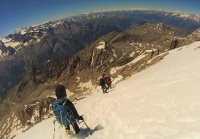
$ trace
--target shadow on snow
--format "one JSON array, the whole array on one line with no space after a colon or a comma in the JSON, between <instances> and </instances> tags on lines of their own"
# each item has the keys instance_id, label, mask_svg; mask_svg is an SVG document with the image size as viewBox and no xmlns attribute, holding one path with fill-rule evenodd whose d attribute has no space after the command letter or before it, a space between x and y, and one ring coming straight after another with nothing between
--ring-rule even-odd
<instances>
[{"instance_id":1,"label":"shadow on snow","mask_svg":"<svg viewBox=\"0 0 200 139\"><path fill-rule=\"evenodd\" d=\"M85 129L81 128L79 134L75 135L78 139L84 139L89 136L91 136L94 132L104 129L101 125L96 126L94 129L92 129L89 130L88 128L83 128Z\"/></svg>"}]
</instances>

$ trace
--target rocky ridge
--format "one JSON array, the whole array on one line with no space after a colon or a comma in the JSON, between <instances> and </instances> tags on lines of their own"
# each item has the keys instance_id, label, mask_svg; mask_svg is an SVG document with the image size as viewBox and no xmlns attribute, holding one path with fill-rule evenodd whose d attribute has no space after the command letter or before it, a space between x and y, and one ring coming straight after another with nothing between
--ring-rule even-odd
<instances>
[{"instance_id":1,"label":"rocky ridge","mask_svg":"<svg viewBox=\"0 0 200 139\"><path fill-rule=\"evenodd\" d=\"M11 42L7 43L0 43L0 48L2 53L0 63L1 64L0 69L0 78L3 80L0 80L0 97L7 94L5 93L19 82L28 71L32 65L42 65L47 61L53 59L58 58L64 55L70 56L85 48L91 43L100 37L112 31L120 31L118 28L111 26L92 24L83 25L69 23L67 22L62 22L62 24L53 29L51 27L47 28L35 28L30 31L23 34L13 34L8 36L8 38L12 38ZM12 42L19 42L19 45L12 47L8 45ZM17 74L19 76L14 76Z\"/></svg>"}]
</instances>

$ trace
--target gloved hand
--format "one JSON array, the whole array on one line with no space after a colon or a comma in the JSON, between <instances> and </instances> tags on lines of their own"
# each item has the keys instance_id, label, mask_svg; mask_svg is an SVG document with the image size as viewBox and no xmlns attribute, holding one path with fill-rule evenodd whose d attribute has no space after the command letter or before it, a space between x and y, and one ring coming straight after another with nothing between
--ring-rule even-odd
<instances>
[{"instance_id":1,"label":"gloved hand","mask_svg":"<svg viewBox=\"0 0 200 139\"><path fill-rule=\"evenodd\" d=\"M84 120L83 116L79 116L78 120Z\"/></svg>"}]
</instances>

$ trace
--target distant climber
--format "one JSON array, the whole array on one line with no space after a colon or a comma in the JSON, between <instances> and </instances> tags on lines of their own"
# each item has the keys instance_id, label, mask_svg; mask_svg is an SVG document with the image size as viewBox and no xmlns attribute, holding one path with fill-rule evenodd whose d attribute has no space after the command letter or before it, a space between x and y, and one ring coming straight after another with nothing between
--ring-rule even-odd
<instances>
[{"instance_id":1,"label":"distant climber","mask_svg":"<svg viewBox=\"0 0 200 139\"><path fill-rule=\"evenodd\" d=\"M103 93L107 93L107 89L108 89L106 85L105 73L104 75L103 73L102 78L100 78L99 85L101 86Z\"/></svg>"},{"instance_id":2,"label":"distant climber","mask_svg":"<svg viewBox=\"0 0 200 139\"><path fill-rule=\"evenodd\" d=\"M79 115L75 107L72 102L68 99L66 98L67 96L66 92L66 88L62 85L57 85L56 90L55 88L55 93L57 98L58 99L54 101L52 105L53 110L57 121L58 121L58 123L64 126L65 126L66 132L68 134L70 134L70 125L72 125L73 129L74 129L76 134L78 134L80 130L80 129L77 123L77 118L78 120L82 120L84 121L83 117Z\"/></svg>"}]
</instances>

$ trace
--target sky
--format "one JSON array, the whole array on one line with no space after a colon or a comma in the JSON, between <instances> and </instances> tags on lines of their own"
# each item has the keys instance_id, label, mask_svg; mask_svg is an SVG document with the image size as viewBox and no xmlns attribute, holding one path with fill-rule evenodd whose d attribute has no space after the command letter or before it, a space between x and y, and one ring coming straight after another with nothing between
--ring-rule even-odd
<instances>
[{"instance_id":1,"label":"sky","mask_svg":"<svg viewBox=\"0 0 200 139\"><path fill-rule=\"evenodd\" d=\"M200 67L200 41L183 47L175 49L169 52L169 54L162 60L156 64L116 84L114 84L112 89L105 94L103 94L101 89L99 88L86 98L85 98L74 103L76 108L80 115L84 115L85 121L91 130L88 129L84 123L80 123L81 132L77 135L74 135L73 129L71 129L71 135L66 135L64 127L59 126L57 122L53 124L54 117L44 120L27 131L23 133L19 133L14 139L64 139L68 138L79 139L200 139L200 94L199 96L200 88L200 75L199 71ZM117 79L113 79L113 83L116 82Z\"/></svg>"},{"instance_id":2,"label":"sky","mask_svg":"<svg viewBox=\"0 0 200 139\"><path fill-rule=\"evenodd\" d=\"M198 0L187 0L189 1L183 0L143 0L105 0L0 0L0 36L6 36L13 33L18 28L29 26L42 23L46 21L50 21L70 16L74 15L78 15L84 13L102 10L108 9L123 8L141 8L160 9L172 11L180 11L186 13L192 14L196 14L200 15L200 7L199 9L200 1Z\"/></svg>"}]
</instances>

